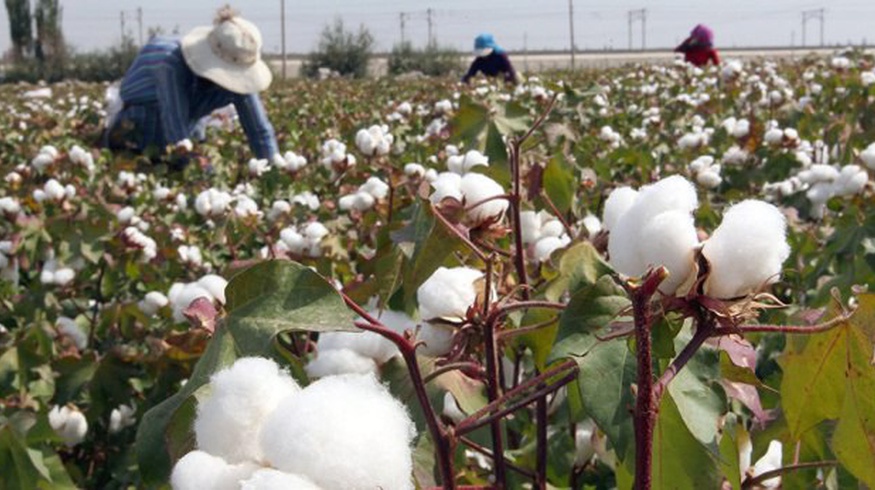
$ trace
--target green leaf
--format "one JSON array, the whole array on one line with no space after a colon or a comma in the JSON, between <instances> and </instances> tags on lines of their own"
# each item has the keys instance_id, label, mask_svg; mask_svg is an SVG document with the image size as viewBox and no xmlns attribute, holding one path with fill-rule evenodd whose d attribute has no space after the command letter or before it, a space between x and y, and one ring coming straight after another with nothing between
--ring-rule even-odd
<instances>
[{"instance_id":1,"label":"green leaf","mask_svg":"<svg viewBox=\"0 0 875 490\"><path fill-rule=\"evenodd\" d=\"M708 346L702 346L668 386L668 390L685 424L697 440L704 445L716 443L722 418L727 409L725 397L718 385L720 377L719 352ZM676 338L676 349L680 350L693 336L688 327Z\"/></svg>"},{"instance_id":2,"label":"green leaf","mask_svg":"<svg viewBox=\"0 0 875 490\"><path fill-rule=\"evenodd\" d=\"M543 371L547 365L549 356L552 350L558 330L558 324L555 320L557 314L554 310L538 309L528 309L521 322L519 328L524 328L529 326L542 325L541 327L528 333L515 336L514 342L531 350L535 366L539 371ZM542 326L551 321L553 322L546 326Z\"/></svg>"},{"instance_id":3,"label":"green leaf","mask_svg":"<svg viewBox=\"0 0 875 490\"><path fill-rule=\"evenodd\" d=\"M489 122L489 110L486 106L476 103L468 95L463 95L459 101L459 108L450 122L454 135L472 147L481 147L477 143L481 140Z\"/></svg>"},{"instance_id":4,"label":"green leaf","mask_svg":"<svg viewBox=\"0 0 875 490\"><path fill-rule=\"evenodd\" d=\"M277 260L258 263L232 278L226 289L228 315L226 323L241 351L255 354L262 353L268 350L275 335L282 331L294 330L315 331L335 331L339 330L358 331L353 323L354 317L337 292L323 277L304 266L294 262Z\"/></svg>"},{"instance_id":5,"label":"green leaf","mask_svg":"<svg viewBox=\"0 0 875 490\"><path fill-rule=\"evenodd\" d=\"M740 490L741 486L741 475L739 450L740 446L740 439L745 438L749 438L749 434L733 413L726 418L719 444L720 457L719 464L722 474L732 487L733 490Z\"/></svg>"},{"instance_id":6,"label":"green leaf","mask_svg":"<svg viewBox=\"0 0 875 490\"><path fill-rule=\"evenodd\" d=\"M563 154L560 152L555 155L547 162L542 179L543 185L543 190L556 207L562 213L566 213L572 208L576 194L576 186L579 180L574 177L573 167L567 163Z\"/></svg>"},{"instance_id":7,"label":"green leaf","mask_svg":"<svg viewBox=\"0 0 875 490\"><path fill-rule=\"evenodd\" d=\"M666 393L662 400L653 439L653 490L686 488L695 489L720 488L720 476L714 454L693 435L684 421L670 393Z\"/></svg>"},{"instance_id":8,"label":"green leaf","mask_svg":"<svg viewBox=\"0 0 875 490\"><path fill-rule=\"evenodd\" d=\"M19 489L43 488L60 489L71 489L75 488L58 455L49 450L42 450L28 447L23 438L10 424L0 424L0 488Z\"/></svg>"},{"instance_id":9,"label":"green leaf","mask_svg":"<svg viewBox=\"0 0 875 490\"><path fill-rule=\"evenodd\" d=\"M569 292L573 294L582 288L593 285L602 277L612 272L611 268L601 257L597 250L588 242L580 242L565 250L560 256L558 269L561 273L546 289L545 296L552 301L557 301L564 295Z\"/></svg>"},{"instance_id":10,"label":"green leaf","mask_svg":"<svg viewBox=\"0 0 875 490\"><path fill-rule=\"evenodd\" d=\"M875 488L875 369L870 363L855 364L847 372L845 396L837 427L832 438L832 447L838 459L853 475L861 480L868 488ZM856 359L866 358L866 354L860 344L855 344L850 347L854 352L851 356Z\"/></svg>"},{"instance_id":11,"label":"green leaf","mask_svg":"<svg viewBox=\"0 0 875 490\"><path fill-rule=\"evenodd\" d=\"M571 298L561 316L557 341L561 341L569 337L577 335L590 335L608 326L613 319L630 304L625 292L614 281L610 276L602 276L592 285L579 290Z\"/></svg>"}]
</instances>

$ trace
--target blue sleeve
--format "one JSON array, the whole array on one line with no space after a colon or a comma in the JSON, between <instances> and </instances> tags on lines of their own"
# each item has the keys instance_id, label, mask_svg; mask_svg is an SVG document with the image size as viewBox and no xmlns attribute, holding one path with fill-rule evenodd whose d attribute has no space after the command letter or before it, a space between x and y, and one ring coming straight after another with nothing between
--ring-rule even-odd
<instances>
[{"instance_id":1,"label":"blue sleeve","mask_svg":"<svg viewBox=\"0 0 875 490\"><path fill-rule=\"evenodd\" d=\"M481 70L482 58L477 56L471 64L467 73L463 76L462 80L465 84Z\"/></svg>"},{"instance_id":2,"label":"blue sleeve","mask_svg":"<svg viewBox=\"0 0 875 490\"><path fill-rule=\"evenodd\" d=\"M502 54L501 58L504 66L502 67L505 74L505 81L514 84L517 82L517 77L514 69L511 63L507 54Z\"/></svg>"},{"instance_id":3,"label":"blue sleeve","mask_svg":"<svg viewBox=\"0 0 875 490\"><path fill-rule=\"evenodd\" d=\"M163 61L156 65L153 71L156 83L158 103L165 144L173 144L189 137L188 130L190 100L183 88L186 82L186 72L187 68L181 58L168 57Z\"/></svg>"},{"instance_id":4,"label":"blue sleeve","mask_svg":"<svg viewBox=\"0 0 875 490\"><path fill-rule=\"evenodd\" d=\"M269 159L279 151L274 129L269 120L258 94L248 94L235 97L234 103L240 121L249 142L252 151L259 159Z\"/></svg>"}]
</instances>

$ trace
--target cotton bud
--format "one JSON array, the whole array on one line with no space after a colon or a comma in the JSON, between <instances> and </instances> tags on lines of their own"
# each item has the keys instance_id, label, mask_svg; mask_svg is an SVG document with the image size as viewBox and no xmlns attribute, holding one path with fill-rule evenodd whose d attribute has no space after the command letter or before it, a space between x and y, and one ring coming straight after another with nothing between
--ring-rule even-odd
<instances>
[{"instance_id":1,"label":"cotton bud","mask_svg":"<svg viewBox=\"0 0 875 490\"><path fill-rule=\"evenodd\" d=\"M87 348L89 339L87 333L72 319L61 315L56 321L56 326L60 334L70 339L80 351Z\"/></svg>"},{"instance_id":2,"label":"cotton bud","mask_svg":"<svg viewBox=\"0 0 875 490\"><path fill-rule=\"evenodd\" d=\"M221 457L230 463L241 463L245 461L264 461L259 441L263 423L284 397L301 391L297 383L271 360L256 357L240 358L230 367L216 373L211 377L209 397L199 403L194 428L198 448L211 454Z\"/></svg>"},{"instance_id":3,"label":"cotton bud","mask_svg":"<svg viewBox=\"0 0 875 490\"><path fill-rule=\"evenodd\" d=\"M489 158L476 150L470 150L463 155L452 155L448 157L447 162L448 171L461 175L465 175L475 166L489 166Z\"/></svg>"},{"instance_id":4,"label":"cotton bud","mask_svg":"<svg viewBox=\"0 0 875 490\"><path fill-rule=\"evenodd\" d=\"M478 295L477 283L484 276L480 270L464 267L458 267L450 268L440 267L417 289L417 298L419 306L420 317L424 320L443 319L451 321L461 321L466 317L468 309L474 305Z\"/></svg>"},{"instance_id":5,"label":"cotton bud","mask_svg":"<svg viewBox=\"0 0 875 490\"><path fill-rule=\"evenodd\" d=\"M790 248L786 241L786 222L784 217L776 207L763 201L746 200L731 207L727 210L720 225L703 245L702 253L710 264L710 273L704 288L705 294L716 298L727 299L743 296L756 292L764 286L778 280L783 262L789 257Z\"/></svg>"},{"instance_id":6,"label":"cotton bud","mask_svg":"<svg viewBox=\"0 0 875 490\"><path fill-rule=\"evenodd\" d=\"M88 429L87 421L84 415L74 406L59 406L55 405L50 411L48 415L49 424L56 433L64 442L67 446L72 447L82 442L84 439Z\"/></svg>"},{"instance_id":7,"label":"cotton bud","mask_svg":"<svg viewBox=\"0 0 875 490\"><path fill-rule=\"evenodd\" d=\"M266 422L262 431L261 443L267 462L278 470L308 477L323 490L368 489L380 488L404 490L413 489L411 443L415 433L415 428L404 406L398 401L373 376L343 375L323 378L311 384L305 389L282 400ZM379 447L375 449L374 442L379 441Z\"/></svg>"},{"instance_id":8,"label":"cotton bud","mask_svg":"<svg viewBox=\"0 0 875 490\"><path fill-rule=\"evenodd\" d=\"M109 426L109 432L113 434L117 433L126 428L135 424L136 420L134 416L135 410L134 408L123 403L111 411Z\"/></svg>"},{"instance_id":9,"label":"cotton bud","mask_svg":"<svg viewBox=\"0 0 875 490\"><path fill-rule=\"evenodd\" d=\"M240 482L248 478L260 468L255 462L244 462L240 464L230 464L220 457L215 456L203 451L196 450L188 453L175 464L171 475L170 482L173 490L237 490L241 488Z\"/></svg>"},{"instance_id":10,"label":"cotton bud","mask_svg":"<svg viewBox=\"0 0 875 490\"><path fill-rule=\"evenodd\" d=\"M247 479L240 482L239 490L322 490L307 478L302 476L283 472L270 468L262 468L255 472Z\"/></svg>"}]
</instances>

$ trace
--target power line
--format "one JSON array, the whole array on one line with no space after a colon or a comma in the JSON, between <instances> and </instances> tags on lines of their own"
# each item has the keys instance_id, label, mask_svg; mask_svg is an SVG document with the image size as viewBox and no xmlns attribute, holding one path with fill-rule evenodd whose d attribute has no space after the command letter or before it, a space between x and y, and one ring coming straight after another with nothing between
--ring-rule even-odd
<instances>
[{"instance_id":1,"label":"power line","mask_svg":"<svg viewBox=\"0 0 875 490\"><path fill-rule=\"evenodd\" d=\"M633 48L633 36L632 34L633 24L636 20L641 22L641 50L643 51L646 46L645 33L646 35L646 22L647 12L645 8L633 10L628 10L628 48L631 52Z\"/></svg>"},{"instance_id":2,"label":"power line","mask_svg":"<svg viewBox=\"0 0 875 490\"><path fill-rule=\"evenodd\" d=\"M820 47L824 46L824 15L825 9L822 8L816 9L802 11L802 47L806 46L806 30L808 20L817 19L820 23Z\"/></svg>"}]
</instances>

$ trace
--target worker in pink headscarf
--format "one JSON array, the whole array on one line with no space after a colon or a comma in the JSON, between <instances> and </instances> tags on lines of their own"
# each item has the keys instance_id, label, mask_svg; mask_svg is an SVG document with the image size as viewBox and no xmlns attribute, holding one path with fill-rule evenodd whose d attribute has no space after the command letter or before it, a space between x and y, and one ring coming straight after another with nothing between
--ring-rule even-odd
<instances>
[{"instance_id":1,"label":"worker in pink headscarf","mask_svg":"<svg viewBox=\"0 0 875 490\"><path fill-rule=\"evenodd\" d=\"M702 24L698 24L692 31L689 37L682 42L674 51L684 53L685 61L691 63L696 66L705 66L709 61L717 65L720 63L719 57L717 52L713 47L713 33L710 28Z\"/></svg>"}]
</instances>

